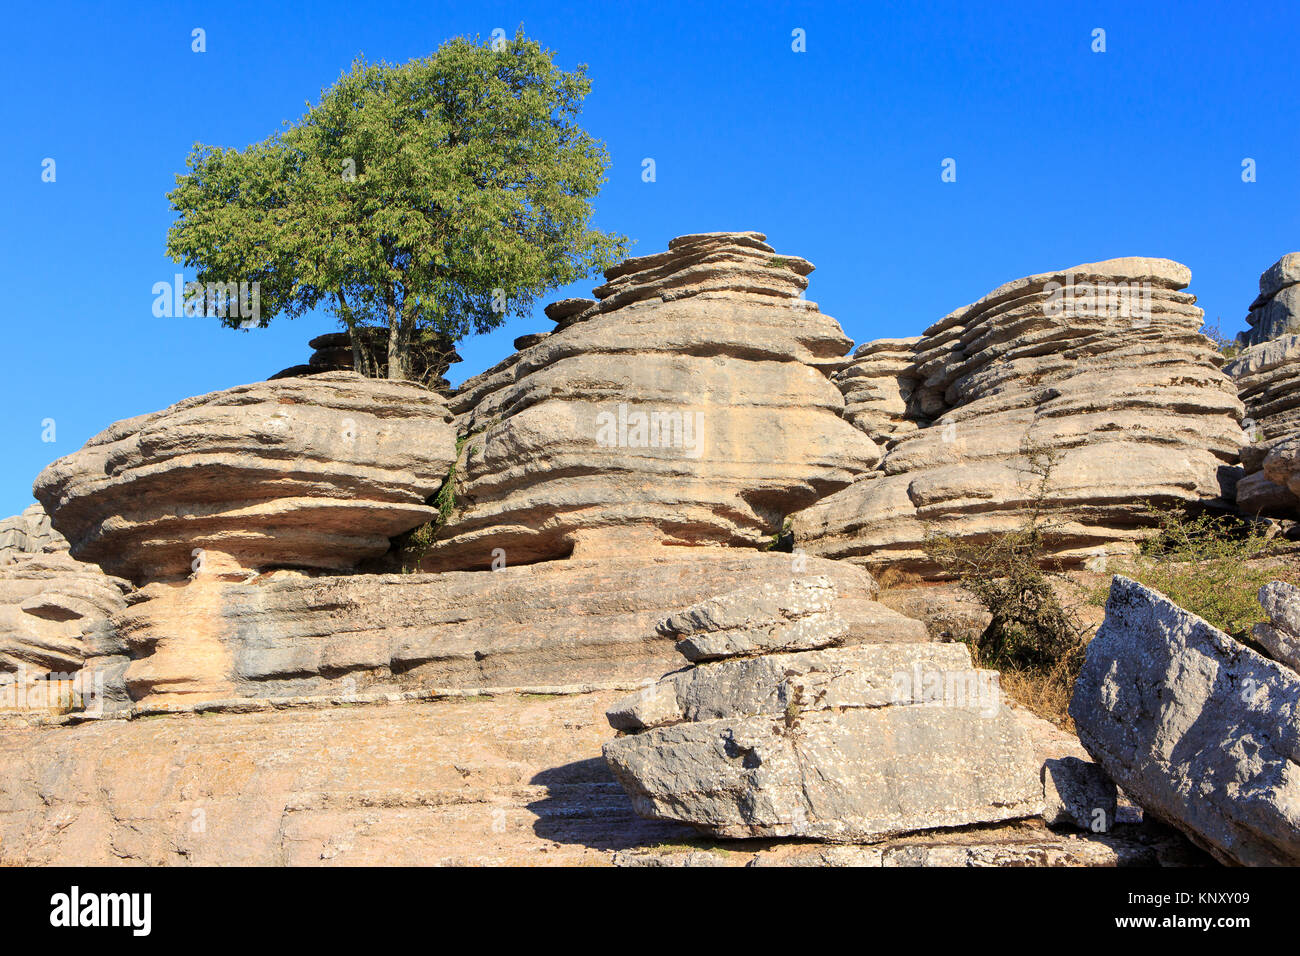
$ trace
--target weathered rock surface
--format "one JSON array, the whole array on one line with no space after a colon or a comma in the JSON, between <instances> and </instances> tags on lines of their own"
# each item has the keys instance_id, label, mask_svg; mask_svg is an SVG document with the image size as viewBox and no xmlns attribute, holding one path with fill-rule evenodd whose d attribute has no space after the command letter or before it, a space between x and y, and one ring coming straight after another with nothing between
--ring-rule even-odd
<instances>
[{"instance_id":1,"label":"weathered rock surface","mask_svg":"<svg viewBox=\"0 0 1300 956\"><path fill-rule=\"evenodd\" d=\"M852 363L832 375L832 380L839 386L845 397L844 418L864 431L881 447L891 447L901 436L916 431L924 420L911 408L910 400L919 383L913 362L915 348L921 341L920 336L911 338L876 340L862 344L854 351Z\"/></svg>"},{"instance_id":2,"label":"weathered rock surface","mask_svg":"<svg viewBox=\"0 0 1300 956\"><path fill-rule=\"evenodd\" d=\"M740 584L783 588L805 576L836 582L841 594L829 611L847 623L844 641L926 640L925 625L870 602L876 585L860 568L814 559L801 559L799 572L791 555L712 549L665 549L667 554L570 560L484 572L311 576L282 570L243 583L205 574L184 585L155 583L142 589L128 609L115 617L97 652L107 657L127 655L122 678L126 698L144 708L226 698L276 698L430 688L531 687L643 680L678 664L672 639L654 631L665 608L709 599Z\"/></svg>"},{"instance_id":3,"label":"weathered rock surface","mask_svg":"<svg viewBox=\"0 0 1300 956\"><path fill-rule=\"evenodd\" d=\"M1288 253L1262 274L1259 283L1259 294L1250 307L1247 318L1249 329L1238 336L1238 342L1245 347L1254 346L1291 333L1300 333L1300 253Z\"/></svg>"},{"instance_id":4,"label":"weathered rock surface","mask_svg":"<svg viewBox=\"0 0 1300 956\"><path fill-rule=\"evenodd\" d=\"M1273 659L1285 664L1294 671L1300 672L1300 589L1284 582L1271 582L1260 589L1258 596L1261 606L1270 618L1269 622L1255 625L1252 631L1252 637L1265 648Z\"/></svg>"},{"instance_id":5,"label":"weathered rock surface","mask_svg":"<svg viewBox=\"0 0 1300 956\"><path fill-rule=\"evenodd\" d=\"M68 551L68 544L65 538L52 528L49 517L39 503L33 503L18 515L0 520L0 566L22 555Z\"/></svg>"},{"instance_id":6,"label":"weathered rock surface","mask_svg":"<svg viewBox=\"0 0 1300 956\"><path fill-rule=\"evenodd\" d=\"M314 376L256 383L188 399L159 412L119 422L92 439L81 450L48 466L36 480L34 491L76 557L137 582L186 577L196 565L344 569L388 551L391 537L429 520L437 510L426 503L446 478L456 450L450 414L437 396L414 384L367 379L345 371Z\"/></svg>"},{"instance_id":7,"label":"weathered rock surface","mask_svg":"<svg viewBox=\"0 0 1300 956\"><path fill-rule=\"evenodd\" d=\"M271 381L286 378L340 371L353 371L381 379L387 378L387 327L358 327L358 351L354 350L349 332L326 333L315 337L307 344L313 351L306 364L291 366L269 377ZM434 336L424 341L413 342L411 350L411 379L444 397L452 392L445 376L450 366L463 360L446 336Z\"/></svg>"},{"instance_id":8,"label":"weathered rock surface","mask_svg":"<svg viewBox=\"0 0 1300 956\"><path fill-rule=\"evenodd\" d=\"M1014 819L1040 813L1044 805L1040 768L1021 721L1002 704L995 673L973 669L965 644L881 643L764 654L766 648L792 646L789 641L732 641L726 657L671 674L613 706L607 715L614 728L640 732L609 742L603 750L613 772L628 791L638 813L651 818L685 822L719 838L801 837L834 842L871 842L901 833ZM699 637L716 635L719 612L760 605L751 591L686 610L659 626L695 653ZM808 593L786 593L788 612L740 615L751 619L810 616ZM818 642L801 641L793 646L818 647Z\"/></svg>"},{"instance_id":9,"label":"weathered rock surface","mask_svg":"<svg viewBox=\"0 0 1300 956\"><path fill-rule=\"evenodd\" d=\"M1203 313L1182 289L1191 280L1187 268L1167 260L1126 257L1014 281L937 322L915 343L910 369L889 373L915 383L905 405L919 430L897 436L876 470L794 516L795 539L808 552L874 566L892 565L929 575L936 569L922 549L927 530L973 538L1019 527L1042 485L1042 471L1031 458L1054 457L1043 499L1049 525L1048 546L1065 564L1082 564L1101 554L1132 550L1146 528L1145 502L1201 501L1226 506L1240 444L1241 406L1232 383L1219 369L1223 357L1199 331Z\"/></svg>"},{"instance_id":10,"label":"weathered rock surface","mask_svg":"<svg viewBox=\"0 0 1300 956\"><path fill-rule=\"evenodd\" d=\"M110 614L125 608L129 582L105 575L98 567L76 561L63 551L14 556L0 567L0 675L20 674L27 679L41 678L51 673L70 675L83 667L89 634L103 625Z\"/></svg>"},{"instance_id":11,"label":"weathered rock surface","mask_svg":"<svg viewBox=\"0 0 1300 956\"><path fill-rule=\"evenodd\" d=\"M549 311L558 328L462 386L450 403L465 443L457 474L457 511L424 557L425 570L487 568L497 547L512 564L661 544L755 546L768 542L786 515L847 484L874 465L880 453L870 439L841 418L845 399L828 377L851 346L838 324L800 296L812 267L802 259L778 256L755 232L677 238L664 253L630 260L608 271L595 300L559 303Z\"/></svg>"},{"instance_id":12,"label":"weathered rock surface","mask_svg":"<svg viewBox=\"0 0 1300 956\"><path fill-rule=\"evenodd\" d=\"M1223 368L1235 381L1245 408L1241 461L1247 475L1237 485L1237 505L1242 514L1289 518L1300 516L1300 496L1290 482L1296 472L1296 439L1300 439L1300 334L1286 334L1246 348ZM1271 460L1271 468L1264 467Z\"/></svg>"},{"instance_id":13,"label":"weathered rock surface","mask_svg":"<svg viewBox=\"0 0 1300 956\"><path fill-rule=\"evenodd\" d=\"M1179 829L1222 861L1250 865L1293 865L1300 861L1300 676L1287 666L1268 659L1134 581L1118 576L1114 577L1105 621L1091 644L1069 708L1083 744L1116 783L1144 809Z\"/></svg>"}]
</instances>

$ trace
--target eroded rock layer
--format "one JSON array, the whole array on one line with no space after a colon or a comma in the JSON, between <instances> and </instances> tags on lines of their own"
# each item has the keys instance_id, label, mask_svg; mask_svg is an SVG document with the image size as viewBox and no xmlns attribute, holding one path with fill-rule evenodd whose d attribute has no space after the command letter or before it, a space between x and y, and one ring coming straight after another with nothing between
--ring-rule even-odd
<instances>
[{"instance_id":1,"label":"eroded rock layer","mask_svg":"<svg viewBox=\"0 0 1300 956\"><path fill-rule=\"evenodd\" d=\"M1238 336L1239 343L1244 346L1255 346L1291 333L1300 333L1300 253L1288 253L1260 276L1258 297L1251 304L1247 318L1249 329Z\"/></svg>"},{"instance_id":2,"label":"eroded rock layer","mask_svg":"<svg viewBox=\"0 0 1300 956\"><path fill-rule=\"evenodd\" d=\"M1237 485L1237 506L1243 514L1288 517L1300 516L1300 491L1290 486L1293 478L1300 486L1300 473L1295 465L1294 441L1300 438L1300 334L1285 334L1244 349L1223 368L1234 379L1245 408L1241 460L1247 474ZM1265 464L1271 457L1274 475L1266 473ZM1281 449L1275 457L1274 450L1292 441L1292 450Z\"/></svg>"},{"instance_id":3,"label":"eroded rock layer","mask_svg":"<svg viewBox=\"0 0 1300 956\"><path fill-rule=\"evenodd\" d=\"M671 641L653 630L664 608L706 599L740 583L783 585L806 574L823 575L840 587L832 609L845 621L847 640L927 640L925 626L873 602L876 586L868 574L849 565L785 555L705 549L672 549L661 555L580 559L484 572L310 576L297 572L274 572L249 582L230 582L217 575L200 575L185 585L155 583L141 590L131 607L117 616L87 666L119 667L124 698L145 707L240 697L276 698L416 690L434 687L538 687L646 679L661 674L675 659Z\"/></svg>"},{"instance_id":4,"label":"eroded rock layer","mask_svg":"<svg viewBox=\"0 0 1300 956\"><path fill-rule=\"evenodd\" d=\"M875 471L795 516L795 540L811 553L873 565L897 564L927 573L935 570L923 547L929 530L972 539L1022 526L1030 509L1040 505L1050 524L1049 549L1065 563L1081 563L1098 554L1131 549L1147 525L1146 502L1223 501L1235 476L1242 408L1216 349L1200 332L1202 313L1183 289L1191 279L1187 268L1167 260L1125 257L1014 281L932 325L914 347L910 370L890 373L916 383L906 403L909 416L923 427L897 438Z\"/></svg>"},{"instance_id":5,"label":"eroded rock layer","mask_svg":"<svg viewBox=\"0 0 1300 956\"><path fill-rule=\"evenodd\" d=\"M595 300L567 300L548 309L558 328L462 386L451 402L465 446L457 476L455 513L424 559L429 570L488 567L498 547L512 564L649 544L754 546L770 539L786 516L873 467L880 454L868 437L841 418L845 400L828 378L851 345L836 322L801 297L811 265L800 258L777 256L758 233L724 233L675 238L666 252L628 261L608 271Z\"/></svg>"},{"instance_id":6,"label":"eroded rock layer","mask_svg":"<svg viewBox=\"0 0 1300 956\"><path fill-rule=\"evenodd\" d=\"M51 464L38 477L33 491L78 558L135 581L177 579L205 566L345 568L388 551L391 537L423 523L437 513L426 501L442 486L454 457L455 436L450 414L438 396L415 384L366 379L348 371L257 383L188 399L167 409L114 424L75 453Z\"/></svg>"}]
</instances>

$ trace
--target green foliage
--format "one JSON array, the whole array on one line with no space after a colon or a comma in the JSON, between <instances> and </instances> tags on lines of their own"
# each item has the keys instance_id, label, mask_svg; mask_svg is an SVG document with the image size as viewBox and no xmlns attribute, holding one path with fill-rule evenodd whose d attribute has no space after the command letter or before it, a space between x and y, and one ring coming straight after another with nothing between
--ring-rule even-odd
<instances>
[{"instance_id":1,"label":"green foliage","mask_svg":"<svg viewBox=\"0 0 1300 956\"><path fill-rule=\"evenodd\" d=\"M1236 636L1245 635L1253 625L1267 619L1258 602L1258 589L1271 580L1285 580L1300 586L1300 570L1293 559L1266 560L1283 555L1285 544L1267 536L1268 523L1251 521L1227 515L1191 515L1181 509L1163 509L1147 505L1157 529L1142 543L1141 554L1120 569L1124 574L1161 593L1182 608L1201 617L1219 629Z\"/></svg>"},{"instance_id":2,"label":"green foliage","mask_svg":"<svg viewBox=\"0 0 1300 956\"><path fill-rule=\"evenodd\" d=\"M349 330L378 326L388 329L388 378L408 378L411 343L429 335L453 342L529 312L536 297L622 259L627 239L590 228L590 200L598 193L610 161L604 147L575 123L590 85L583 65L569 73L555 67L552 53L520 33L498 50L465 38L452 39L430 56L397 66L358 59L298 122L246 150L196 145L169 199L178 216L168 235L167 254L198 271L198 282L247 280L260 283L261 325L280 314L292 317L319 306L329 307Z\"/></svg>"},{"instance_id":3,"label":"green foliage","mask_svg":"<svg viewBox=\"0 0 1300 956\"><path fill-rule=\"evenodd\" d=\"M1205 323L1200 330L1200 334L1211 340L1215 347L1227 358L1235 357L1240 352L1240 348L1235 339L1224 335L1221 331L1219 321L1212 323Z\"/></svg>"},{"instance_id":4,"label":"green foliage","mask_svg":"<svg viewBox=\"0 0 1300 956\"><path fill-rule=\"evenodd\" d=\"M1062 667L1074 672L1081 665L1084 633L1073 612L1061 603L1056 585L1064 579L1048 558L1045 542L1051 527L1045 511L1056 455L1026 440L1021 449L1034 480L1026 519L1020 528L980 538L955 536L928 530L924 546L928 556L949 576L974 595L993 617L987 629L973 640L976 660L998 667L1044 671Z\"/></svg>"}]
</instances>

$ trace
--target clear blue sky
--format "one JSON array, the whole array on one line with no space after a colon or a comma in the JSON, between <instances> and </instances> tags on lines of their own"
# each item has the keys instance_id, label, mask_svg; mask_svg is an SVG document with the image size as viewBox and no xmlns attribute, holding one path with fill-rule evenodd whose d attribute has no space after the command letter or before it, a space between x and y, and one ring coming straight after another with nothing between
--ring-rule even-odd
<instances>
[{"instance_id":1,"label":"clear blue sky","mask_svg":"<svg viewBox=\"0 0 1300 956\"><path fill-rule=\"evenodd\" d=\"M1298 18L1290 4L1193 3L1168 11L1131 4L910 4L440 3L316 2L308 12L264 0L237 4L24 4L11 7L0 44L6 77L0 178L6 200L0 271L7 297L0 516L25 507L37 471L116 420L158 409L185 397L260 379L307 358L306 340L335 326L326 315L275 322L268 330L231 331L211 319L153 318L151 286L178 271L162 252L171 215L165 197L193 142L244 147L294 119L359 53L396 62L427 54L449 37L524 26L568 67L586 61L594 84L582 122L612 153L609 182L597 201L597 223L637 239L636 254L655 252L680 233L728 229L763 230L777 249L815 262L809 295L856 340L915 334L937 318L1016 276L1122 255L1168 256L1189 265L1202 307L1228 331L1240 330L1260 272L1286 252L1300 250L1300 126L1294 109ZM538 314L463 345L454 383L501 359L515 336L552 327ZM191 30L206 29L207 53L191 53ZM957 182L941 183L941 161L957 159ZM1241 162L1257 160L1257 183L1242 183ZM640 179L644 157L657 161L657 183ZM1091 52L1093 29L1106 30L1106 53ZM795 28L806 30L806 53L790 49ZM56 160L56 182L40 179L46 157ZM44 419L54 419L56 442L41 441ZM587 294L593 281L554 294Z\"/></svg>"}]
</instances>

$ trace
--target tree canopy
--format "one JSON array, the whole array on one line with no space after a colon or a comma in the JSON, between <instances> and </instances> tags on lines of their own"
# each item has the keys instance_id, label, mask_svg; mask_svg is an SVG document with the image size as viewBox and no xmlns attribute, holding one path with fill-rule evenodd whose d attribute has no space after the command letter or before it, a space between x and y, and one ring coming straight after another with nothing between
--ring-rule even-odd
<instances>
[{"instance_id":1,"label":"tree canopy","mask_svg":"<svg viewBox=\"0 0 1300 956\"><path fill-rule=\"evenodd\" d=\"M490 46L465 38L451 39L430 56L397 66L358 59L298 122L243 150L196 144L168 199L179 216L168 233L167 253L198 272L198 283L257 282L262 326L281 313L291 317L320 306L330 309L351 332L357 368L373 375L376 364L356 330L376 326L387 328L387 377L411 378L413 342L453 342L529 312L538 296L616 262L626 254L626 238L591 228L591 201L603 183L610 162L604 147L575 123L591 84L582 65L568 73L554 66L553 54L518 31L513 39ZM225 325L239 326L239 318L224 316Z\"/></svg>"}]
</instances>

